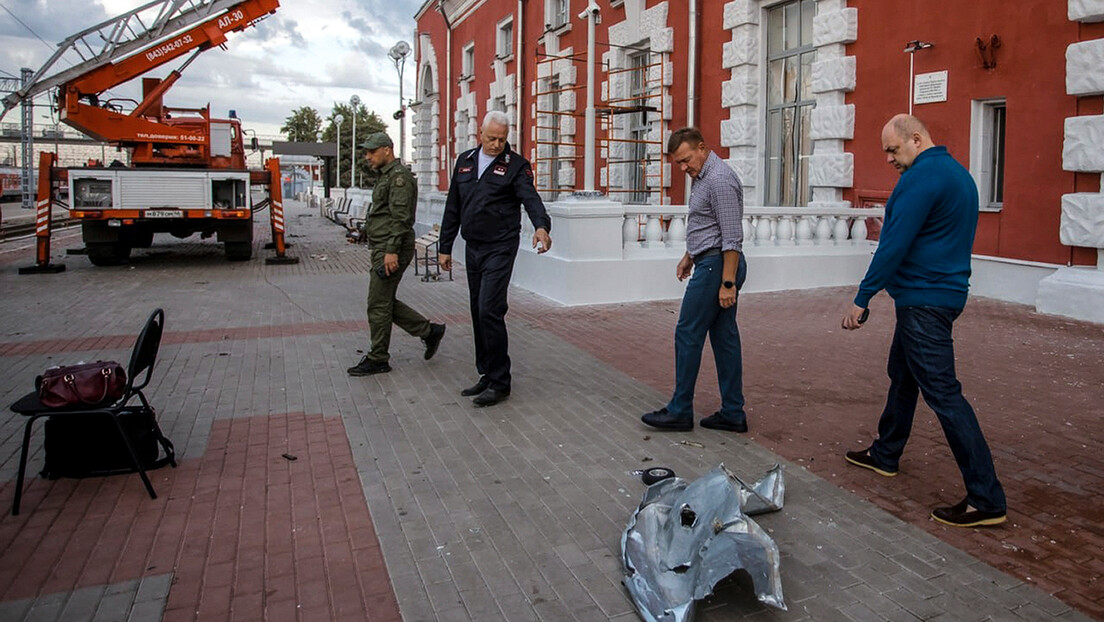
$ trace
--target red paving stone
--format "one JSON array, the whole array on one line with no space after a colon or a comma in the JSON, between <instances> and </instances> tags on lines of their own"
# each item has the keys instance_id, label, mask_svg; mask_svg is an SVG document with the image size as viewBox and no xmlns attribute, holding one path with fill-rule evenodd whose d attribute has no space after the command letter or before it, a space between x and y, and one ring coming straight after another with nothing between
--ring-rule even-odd
<instances>
[{"instance_id":1,"label":"red paving stone","mask_svg":"<svg viewBox=\"0 0 1104 622\"><path fill-rule=\"evenodd\" d=\"M1009 499L1009 522L995 529L964 529L943 527L927 518L932 506L956 503L964 495L960 476L934 415L922 404L897 478L883 478L843 463L844 451L864 447L876 436L876 425L888 384L884 369L894 323L891 301L880 295L872 305L872 321L852 334L839 328L840 319L854 292L848 288L754 294L742 297L740 312L750 439L994 566L1044 590L1094 618L1104 619L1104 467L1104 432L1101 427L1104 398L1104 327L1036 314L1023 306L973 298L955 328L959 378L981 421ZM531 299L524 305L513 305L519 315L667 395L673 388L673 333L679 306L677 301L576 308L553 308ZM696 413L706 415L719 408L715 368L707 345L697 391Z\"/></svg>"},{"instance_id":2,"label":"red paving stone","mask_svg":"<svg viewBox=\"0 0 1104 622\"><path fill-rule=\"evenodd\" d=\"M280 415L222 420L213 423L204 457L150 473L160 498L150 501L135 474L82 480L30 480L19 516L3 515L0 524L0 601L14 600L174 572L163 621L262 620L365 620L395 622L401 619L340 417L292 413ZM0 498L11 499L14 481L0 487Z\"/></svg>"}]
</instances>

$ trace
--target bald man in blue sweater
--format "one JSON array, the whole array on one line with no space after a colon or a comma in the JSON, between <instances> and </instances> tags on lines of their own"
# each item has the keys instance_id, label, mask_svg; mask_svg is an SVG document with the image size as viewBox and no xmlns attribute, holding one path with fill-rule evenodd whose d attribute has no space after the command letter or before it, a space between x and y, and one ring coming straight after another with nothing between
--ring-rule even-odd
<instances>
[{"instance_id":1,"label":"bald man in blue sweater","mask_svg":"<svg viewBox=\"0 0 1104 622\"><path fill-rule=\"evenodd\" d=\"M884 288L896 303L896 326L886 369L891 381L886 404L878 424L878 437L868 449L846 452L847 462L887 477L895 476L912 427L917 398L921 392L939 420L962 475L968 495L957 505L933 509L932 518L950 526L969 527L1000 524L1006 520L1006 499L994 467L992 456L975 415L955 375L952 325L965 306L971 269L971 252L978 219L978 192L970 173L954 160L943 146L935 146L923 122L910 115L901 114L892 118L882 130L882 143L888 162L902 174L886 205L885 218L877 249L850 309L842 318L842 327L851 331L862 327L869 300Z\"/></svg>"}]
</instances>

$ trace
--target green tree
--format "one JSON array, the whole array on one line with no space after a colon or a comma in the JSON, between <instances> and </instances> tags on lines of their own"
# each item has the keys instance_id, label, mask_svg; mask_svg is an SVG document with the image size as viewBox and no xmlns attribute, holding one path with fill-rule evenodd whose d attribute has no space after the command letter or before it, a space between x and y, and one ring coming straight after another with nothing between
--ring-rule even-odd
<instances>
[{"instance_id":1,"label":"green tree","mask_svg":"<svg viewBox=\"0 0 1104 622\"><path fill-rule=\"evenodd\" d=\"M334 119L339 114L344 118L340 130L340 139L339 152L341 159L340 173L342 178L334 185L347 188L351 182L350 166L352 154L352 129L353 111L348 102L342 103L335 102L322 133L322 141L327 142L336 142L338 129ZM356 143L363 143L371 133L387 130L387 125L374 111L369 112L362 102L357 108L356 121ZM358 187L368 187L373 185L378 176L365 157L365 151L358 146L356 148L356 179Z\"/></svg>"},{"instance_id":2,"label":"green tree","mask_svg":"<svg viewBox=\"0 0 1104 622\"><path fill-rule=\"evenodd\" d=\"M305 106L297 109L285 120L285 124L280 128L280 132L286 136L290 142L317 142L318 134L322 127L323 122L318 112L311 107Z\"/></svg>"}]
</instances>

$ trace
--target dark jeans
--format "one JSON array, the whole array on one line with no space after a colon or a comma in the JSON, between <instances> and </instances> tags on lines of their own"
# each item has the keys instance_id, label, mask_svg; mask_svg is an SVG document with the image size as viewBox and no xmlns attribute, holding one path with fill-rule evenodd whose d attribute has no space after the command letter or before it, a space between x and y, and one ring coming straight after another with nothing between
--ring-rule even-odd
<instances>
[{"instance_id":1,"label":"dark jeans","mask_svg":"<svg viewBox=\"0 0 1104 622\"><path fill-rule=\"evenodd\" d=\"M727 309L721 308L718 297L723 277L723 254L698 259L684 294L675 333L675 389L667 408L670 415L693 418L693 400L705 339L708 334L714 356L722 402L721 417L736 424L746 421L742 388L742 358L740 337L736 321L738 303ZM736 288L741 287L746 277L746 260L741 252L737 273Z\"/></svg>"},{"instance_id":2,"label":"dark jeans","mask_svg":"<svg viewBox=\"0 0 1104 622\"><path fill-rule=\"evenodd\" d=\"M895 470L911 433L918 394L922 393L926 402L938 418L964 480L969 505L981 511L1001 512L1006 510L1006 498L996 474L991 454L972 407L962 394L961 385L956 377L952 333L953 323L960 313L960 309L915 306L896 308L896 327L889 355L887 369L891 382L885 407L879 422L879 436L870 449L871 456L880 464Z\"/></svg>"},{"instance_id":3,"label":"dark jeans","mask_svg":"<svg viewBox=\"0 0 1104 622\"><path fill-rule=\"evenodd\" d=\"M486 378L490 387L500 390L509 390L511 386L511 363L508 353L508 336L505 317L508 310L507 293L519 245L518 239L508 242L485 244L467 242L465 254L465 269L467 274L475 347L477 372Z\"/></svg>"}]
</instances>

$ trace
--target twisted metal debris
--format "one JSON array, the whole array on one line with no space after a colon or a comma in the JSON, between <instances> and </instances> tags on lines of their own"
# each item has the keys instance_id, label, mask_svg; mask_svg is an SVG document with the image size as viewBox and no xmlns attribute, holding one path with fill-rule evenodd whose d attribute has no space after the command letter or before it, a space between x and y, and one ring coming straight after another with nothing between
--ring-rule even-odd
<instances>
[{"instance_id":1,"label":"twisted metal debris","mask_svg":"<svg viewBox=\"0 0 1104 622\"><path fill-rule=\"evenodd\" d=\"M722 464L693 482L676 477L663 480L648 487L637 510L633 514L622 538L623 561L626 573L623 583L628 589L640 615L646 622L690 622L694 616L695 602L711 594L714 586L738 568L749 572L758 601L785 611L781 585L779 552L776 543L748 516L783 509L784 485L781 466L777 465L750 487Z\"/></svg>"}]
</instances>

